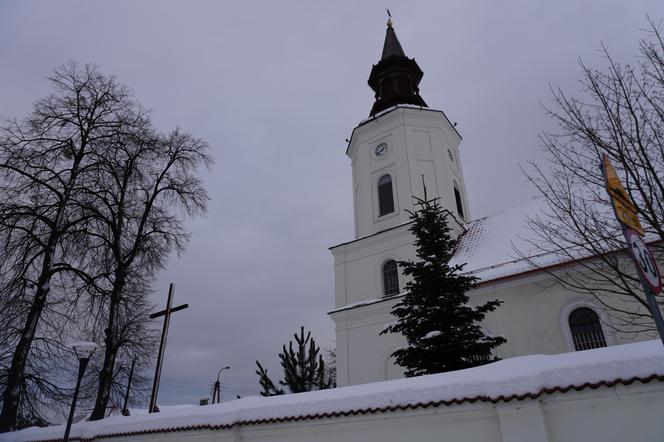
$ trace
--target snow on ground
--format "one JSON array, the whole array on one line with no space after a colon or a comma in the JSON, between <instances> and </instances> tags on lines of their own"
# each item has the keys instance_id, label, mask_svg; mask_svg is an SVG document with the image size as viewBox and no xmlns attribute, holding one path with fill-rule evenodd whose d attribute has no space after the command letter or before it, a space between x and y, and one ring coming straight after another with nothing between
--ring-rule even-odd
<instances>
[{"instance_id":1,"label":"snow on ground","mask_svg":"<svg viewBox=\"0 0 664 442\"><path fill-rule=\"evenodd\" d=\"M537 394L546 388L580 386L589 383L609 382L619 379L646 378L652 375L664 375L664 348L658 340L585 351L552 355L534 355L512 358L484 366L454 372L381 382L321 391L264 398L251 397L220 404L164 411L144 416L114 416L101 421L76 423L72 428L71 438L91 438L101 435L203 425L230 425L236 423L259 420L313 415L319 413L326 413L441 401L461 400L467 398L497 399L514 395ZM60 438L64 432L64 425L44 428L32 428L0 435L1 441L29 441Z\"/></svg>"}]
</instances>

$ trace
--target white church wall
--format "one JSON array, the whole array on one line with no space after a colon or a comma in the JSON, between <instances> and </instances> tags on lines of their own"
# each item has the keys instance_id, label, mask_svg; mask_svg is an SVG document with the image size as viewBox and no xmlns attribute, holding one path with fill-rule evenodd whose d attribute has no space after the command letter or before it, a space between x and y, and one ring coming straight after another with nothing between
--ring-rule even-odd
<instances>
[{"instance_id":1,"label":"white church wall","mask_svg":"<svg viewBox=\"0 0 664 442\"><path fill-rule=\"evenodd\" d=\"M403 260L414 260L416 256L412 236L409 230L409 224L404 224L368 237L330 248L334 258L335 302L335 310L348 305L382 298L384 294L382 267L385 262L391 259L398 261ZM407 281L399 271L399 286L401 291ZM462 227L451 217L453 229L459 229Z\"/></svg>"},{"instance_id":2,"label":"white church wall","mask_svg":"<svg viewBox=\"0 0 664 442\"><path fill-rule=\"evenodd\" d=\"M516 278L482 286L469 293L470 305L479 305L494 299L502 300L503 304L493 312L488 313L482 325L486 333L505 337L508 341L497 349L496 355L503 358L532 354L553 354L574 351L567 320L573 308L586 305L595 311L603 322L603 331L607 345L612 345L653 339L647 334L615 333L612 327L611 319L603 310L601 305L591 296L570 292L556 282L552 277L543 272L529 277ZM338 385L352 385L389 379L403 372L399 367L390 367L389 353L394 349L407 344L401 335L390 334L378 336L383 327L395 319L389 312L400 298L396 297L378 301L373 304L332 312L331 316L336 325L337 341ZM615 306L626 306L616 301Z\"/></svg>"},{"instance_id":3,"label":"white church wall","mask_svg":"<svg viewBox=\"0 0 664 442\"><path fill-rule=\"evenodd\" d=\"M335 308L340 308L347 305L383 297L382 274L382 264L389 259L401 260L406 259L413 259L415 255L412 243L412 237L408 229L408 225L402 225L391 230L357 241L335 247L331 249L334 256L335 276ZM399 288L403 287L404 281L400 273Z\"/></svg>"},{"instance_id":4,"label":"white church wall","mask_svg":"<svg viewBox=\"0 0 664 442\"><path fill-rule=\"evenodd\" d=\"M332 314L336 324L337 342L337 382L339 386L354 385L402 377L403 371L392 363L390 355L392 351L398 347L405 345L405 341L400 335L392 334L379 335L385 324L394 320L390 311L396 300L377 303L360 308ZM339 340L343 341L343 348L339 346Z\"/></svg>"},{"instance_id":5,"label":"white church wall","mask_svg":"<svg viewBox=\"0 0 664 442\"><path fill-rule=\"evenodd\" d=\"M348 152L355 181L353 185L355 190L354 197L355 220L356 224L356 238L363 237L399 224L407 220L407 214L403 209L410 209L409 198L405 199L401 197L400 188L406 185L406 181L402 182L403 172L407 167L405 151L397 146L404 146L404 134L398 112L393 112L382 117L381 127L379 131L371 122L359 127L353 132ZM377 194L376 181L385 173L389 173L393 181L393 185L395 212L383 217L378 217ZM375 155L374 148L382 143L387 143L388 147L387 153L381 159Z\"/></svg>"},{"instance_id":6,"label":"white church wall","mask_svg":"<svg viewBox=\"0 0 664 442\"><path fill-rule=\"evenodd\" d=\"M469 215L462 170L459 164L460 155L459 148L461 138L440 111L407 107L398 107L373 120L358 126L353 132L347 153L350 158L353 171L354 206L356 238L361 238L409 221L408 211L413 211L412 195L423 197L422 175L425 181L429 197L440 197L441 206L456 214L456 205L454 197L454 183L456 182L462 197L466 221ZM389 174L393 181L395 212L379 217L377 197L377 181L385 174ZM389 148L384 156L375 155L375 147L386 142Z\"/></svg>"},{"instance_id":7,"label":"white church wall","mask_svg":"<svg viewBox=\"0 0 664 442\"><path fill-rule=\"evenodd\" d=\"M464 214L463 220L470 220L470 215L465 190L465 184L461 167L459 162L460 156L460 137L441 113L436 111L425 111L423 116L422 111L410 109L404 116L404 125L406 133L407 151L409 155L411 194L420 198L424 197L422 176L426 185L428 198L439 198L440 206L456 214L456 204L454 196L455 183L461 194Z\"/></svg>"}]
</instances>

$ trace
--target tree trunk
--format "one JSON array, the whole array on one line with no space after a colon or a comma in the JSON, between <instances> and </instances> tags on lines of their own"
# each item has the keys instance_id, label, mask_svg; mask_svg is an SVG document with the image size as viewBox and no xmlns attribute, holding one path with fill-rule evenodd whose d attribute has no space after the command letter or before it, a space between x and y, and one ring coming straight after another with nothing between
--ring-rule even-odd
<instances>
[{"instance_id":1,"label":"tree trunk","mask_svg":"<svg viewBox=\"0 0 664 442\"><path fill-rule=\"evenodd\" d=\"M91 415L90 420L99 420L104 418L110 397L111 390L116 359L119 348L118 339L118 327L119 305L121 301L121 296L125 282L125 273L121 270L117 270L115 276L114 286L113 286L109 308L109 317L107 327L105 331L105 353L103 365L100 371L98 388L94 408Z\"/></svg>"},{"instance_id":2,"label":"tree trunk","mask_svg":"<svg viewBox=\"0 0 664 442\"><path fill-rule=\"evenodd\" d=\"M3 403L0 415L0 432L7 432L15 429L17 422L21 396L21 388L24 381L25 370L29 353L46 300L50 287L51 270L54 247L59 237L58 232L52 232L48 243L49 247L43 261L41 274L38 280L37 290L27 317L25 325L21 332L19 341L14 351L10 368L8 373L7 382L3 396Z\"/></svg>"}]
</instances>

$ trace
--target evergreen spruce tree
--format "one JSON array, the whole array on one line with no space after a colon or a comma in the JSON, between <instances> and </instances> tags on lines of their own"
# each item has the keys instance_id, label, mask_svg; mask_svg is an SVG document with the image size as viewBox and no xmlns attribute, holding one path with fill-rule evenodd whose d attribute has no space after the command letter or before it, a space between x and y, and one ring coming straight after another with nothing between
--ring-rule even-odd
<instances>
[{"instance_id":1,"label":"evergreen spruce tree","mask_svg":"<svg viewBox=\"0 0 664 442\"><path fill-rule=\"evenodd\" d=\"M457 241L451 237L447 219L449 212L442 210L436 199L426 200L426 191L424 199L415 198L418 209L411 213L412 224L409 230L414 234L418 260L398 262L404 275L411 277L405 287L406 293L400 302L393 307L392 313L397 319L395 323L389 325L381 333L401 333L406 339L408 346L397 350L392 354L398 364L406 369L405 373L407 377L444 372L476 366L499 360L491 355L492 349L507 341L502 337L486 336L479 325L487 312L495 310L503 301L494 300L477 307L469 307L466 292L474 286L477 278L460 274L463 265L449 266Z\"/></svg>"}]
</instances>

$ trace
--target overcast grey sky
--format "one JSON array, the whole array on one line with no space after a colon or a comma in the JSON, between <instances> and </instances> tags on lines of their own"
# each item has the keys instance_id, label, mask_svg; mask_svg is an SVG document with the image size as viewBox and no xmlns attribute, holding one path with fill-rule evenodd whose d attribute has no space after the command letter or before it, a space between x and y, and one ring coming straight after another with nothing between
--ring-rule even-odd
<instances>
[{"instance_id":1,"label":"overcast grey sky","mask_svg":"<svg viewBox=\"0 0 664 442\"><path fill-rule=\"evenodd\" d=\"M538 133L552 126L539 104L548 102L550 83L574 94L580 90L578 57L597 68L604 64L597 50L604 41L618 61L633 62L647 13L656 19L664 18L664 3L660 0L469 1L459 0L418 2L338 1L223 2L219 1L0 1L0 117L22 117L28 113L34 100L51 91L46 77L54 67L71 60L98 64L103 72L117 75L153 113L155 125L165 131L179 126L210 142L217 165L203 176L212 199L207 217L189 222L193 237L186 254L173 260L157 280L155 302L163 306L169 281L176 283L176 303L189 302L190 308L173 316L159 403L194 403L206 396L220 366L232 365L223 379L225 399L258 391L253 361L260 359L275 376L279 373L277 355L280 348L303 323L324 347L333 347L334 326L326 314L333 306L333 267L328 247L353 238L351 175L345 140L357 123L368 115L374 97L366 82L372 64L379 60L385 31L385 7L391 7L397 34L407 55L416 58L424 73L420 92L431 108L443 109L462 134L462 160L473 219L528 201L534 194L520 172L519 165L539 157Z\"/></svg>"}]
</instances>

